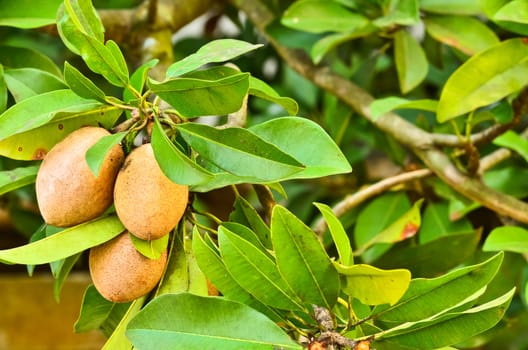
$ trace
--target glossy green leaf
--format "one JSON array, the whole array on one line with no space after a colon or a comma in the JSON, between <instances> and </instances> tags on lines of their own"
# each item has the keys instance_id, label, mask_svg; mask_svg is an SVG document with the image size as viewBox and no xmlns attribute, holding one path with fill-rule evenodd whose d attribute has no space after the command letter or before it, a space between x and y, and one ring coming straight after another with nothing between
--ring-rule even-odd
<instances>
[{"instance_id":1,"label":"glossy green leaf","mask_svg":"<svg viewBox=\"0 0 528 350\"><path fill-rule=\"evenodd\" d=\"M248 91L249 85L249 73L239 73L214 80L210 80L190 78L176 78L160 83L149 80L149 84L150 89L168 103L184 117L192 117L212 115L222 115L231 113L239 110Z\"/></svg>"},{"instance_id":2,"label":"glossy green leaf","mask_svg":"<svg viewBox=\"0 0 528 350\"><path fill-rule=\"evenodd\" d=\"M202 297L187 293L163 295L153 300L129 323L126 335L137 348L147 350L151 349L155 350L163 348L196 350L205 348L258 350L265 349L302 349L280 327L260 313L243 304L216 297ZM168 317L159 317L160 313Z\"/></svg>"},{"instance_id":3,"label":"glossy green leaf","mask_svg":"<svg viewBox=\"0 0 528 350\"><path fill-rule=\"evenodd\" d=\"M485 251L498 251L502 250L525 254L528 252L528 231L522 227L512 226L504 226L493 229L492 231L486 239L482 249Z\"/></svg>"},{"instance_id":4,"label":"glossy green leaf","mask_svg":"<svg viewBox=\"0 0 528 350\"><path fill-rule=\"evenodd\" d=\"M67 89L66 84L55 75L35 68L14 68L14 69L5 69L5 82L9 91L15 100L17 102L33 96L56 90Z\"/></svg>"},{"instance_id":5,"label":"glossy green leaf","mask_svg":"<svg viewBox=\"0 0 528 350\"><path fill-rule=\"evenodd\" d=\"M509 306L515 292L515 288L502 296L489 302L461 312L449 313L435 319L412 323L403 324L402 326L388 330L377 336L377 339L381 339L416 349L435 349L444 346L456 344L468 339L493 327L501 320Z\"/></svg>"},{"instance_id":6,"label":"glossy green leaf","mask_svg":"<svg viewBox=\"0 0 528 350\"><path fill-rule=\"evenodd\" d=\"M370 107L373 120L376 119L380 116L393 110L402 109L414 109L428 111L432 112L436 112L438 101L429 99L411 100L406 99L399 97L391 96L393 97L389 97L378 99L373 101Z\"/></svg>"},{"instance_id":7,"label":"glossy green leaf","mask_svg":"<svg viewBox=\"0 0 528 350\"><path fill-rule=\"evenodd\" d=\"M127 131L114 134L104 136L88 149L85 155L85 158L88 165L94 176L98 176L101 167L107 155L113 147L121 142L123 138L127 135Z\"/></svg>"},{"instance_id":8,"label":"glossy green leaf","mask_svg":"<svg viewBox=\"0 0 528 350\"><path fill-rule=\"evenodd\" d=\"M287 111L289 115L296 115L299 109L298 105L296 101L290 98L286 97L281 97L273 88L263 81L250 75L249 80L249 94L257 97L271 101L280 105Z\"/></svg>"},{"instance_id":9,"label":"glossy green leaf","mask_svg":"<svg viewBox=\"0 0 528 350\"><path fill-rule=\"evenodd\" d=\"M170 258L167 264L164 275L157 290L156 296L169 293L189 292L199 295L208 295L207 281L204 274L198 266L195 257L194 252L191 248L192 243L191 238L183 235L179 232L173 236L170 252ZM169 235L166 235L167 239Z\"/></svg>"},{"instance_id":10,"label":"glossy green leaf","mask_svg":"<svg viewBox=\"0 0 528 350\"><path fill-rule=\"evenodd\" d=\"M320 63L326 54L341 44L346 42L352 40L359 38L368 36L377 30L376 26L371 25L367 25L361 28L350 32L338 33L327 35L321 39L316 42L312 47L310 51L310 55L315 64Z\"/></svg>"},{"instance_id":11,"label":"glossy green leaf","mask_svg":"<svg viewBox=\"0 0 528 350\"><path fill-rule=\"evenodd\" d=\"M158 120L156 118L152 133L151 141L155 157L160 167L165 175L174 182L179 184L192 186L207 182L213 179L213 175L203 168L194 162L188 157L176 146L171 142L163 130Z\"/></svg>"},{"instance_id":12,"label":"glossy green leaf","mask_svg":"<svg viewBox=\"0 0 528 350\"><path fill-rule=\"evenodd\" d=\"M68 257L105 242L123 232L124 227L116 216L108 216L75 226L64 230L56 234L26 245L4 250L0 250L0 261L7 264L42 264L54 261Z\"/></svg>"},{"instance_id":13,"label":"glossy green leaf","mask_svg":"<svg viewBox=\"0 0 528 350\"><path fill-rule=\"evenodd\" d=\"M119 87L124 87L128 85L129 81L128 71L125 66L123 66L124 59L122 56L117 56L116 51L119 50L113 42L109 41L104 45L94 38L81 34L86 41L80 49L82 58L90 69L94 72L100 74L108 81L112 84Z\"/></svg>"},{"instance_id":14,"label":"glossy green leaf","mask_svg":"<svg viewBox=\"0 0 528 350\"><path fill-rule=\"evenodd\" d=\"M143 64L134 71L130 78L130 87L134 89L139 93L143 93L149 72L159 61L158 59L153 59ZM128 88L123 91L123 100L127 102L139 98Z\"/></svg>"},{"instance_id":15,"label":"glossy green leaf","mask_svg":"<svg viewBox=\"0 0 528 350\"><path fill-rule=\"evenodd\" d=\"M351 168L346 158L330 136L316 123L306 118L292 117L285 117L281 118L276 118L263 123L258 124L249 128L250 131L266 141L273 144L302 163L305 168L289 177L298 179L319 177L350 172ZM293 140L302 140L303 138L311 141L308 143L290 142Z\"/></svg>"},{"instance_id":16,"label":"glossy green leaf","mask_svg":"<svg viewBox=\"0 0 528 350\"><path fill-rule=\"evenodd\" d=\"M34 68L48 72L58 77L61 77L61 71L51 59L43 54L32 49L20 47L0 45L0 62L4 67L5 69L10 68Z\"/></svg>"},{"instance_id":17,"label":"glossy green leaf","mask_svg":"<svg viewBox=\"0 0 528 350\"><path fill-rule=\"evenodd\" d=\"M429 12L445 14L468 15L477 15L481 13L481 0L420 0L420 9Z\"/></svg>"},{"instance_id":18,"label":"glossy green leaf","mask_svg":"<svg viewBox=\"0 0 528 350\"><path fill-rule=\"evenodd\" d=\"M25 132L19 133L0 141L0 154L10 158L24 160L42 159L47 152L58 142L72 132L84 126L101 126L105 128L112 127L122 112L122 110L115 107L101 106L100 107L82 112L67 114L68 119L61 119L57 121L46 124L42 126Z\"/></svg>"},{"instance_id":19,"label":"glossy green leaf","mask_svg":"<svg viewBox=\"0 0 528 350\"><path fill-rule=\"evenodd\" d=\"M286 282L282 277L274 261L266 254L265 254L249 242L241 238L232 232L221 226L218 232L218 236L221 255L227 269L239 285L264 304L281 309L290 310L302 310L302 307Z\"/></svg>"},{"instance_id":20,"label":"glossy green leaf","mask_svg":"<svg viewBox=\"0 0 528 350\"><path fill-rule=\"evenodd\" d=\"M313 203L319 210L322 214L327 224L330 233L337 250L339 257L338 261L343 265L348 266L353 264L353 257L351 243L347 234L341 222L335 215L330 207L322 203Z\"/></svg>"},{"instance_id":21,"label":"glossy green leaf","mask_svg":"<svg viewBox=\"0 0 528 350\"><path fill-rule=\"evenodd\" d=\"M0 195L14 190L30 184L34 183L39 167L40 166L36 165L35 166L21 167L9 170L0 171Z\"/></svg>"},{"instance_id":22,"label":"glossy green leaf","mask_svg":"<svg viewBox=\"0 0 528 350\"><path fill-rule=\"evenodd\" d=\"M55 16L58 6L61 4L62 0L41 1L37 2L29 0L22 0L20 1L4 1L0 2L0 26L8 26L20 28L35 28L56 23L55 22Z\"/></svg>"},{"instance_id":23,"label":"glossy green leaf","mask_svg":"<svg viewBox=\"0 0 528 350\"><path fill-rule=\"evenodd\" d=\"M398 324L404 322L415 322L432 316L442 312L442 311L460 303L486 286L494 277L498 271L503 259L503 253L499 253L483 262L473 265L460 268L436 278L417 278L412 280L408 289L397 304L380 312L374 309L373 318L387 324Z\"/></svg>"},{"instance_id":24,"label":"glossy green leaf","mask_svg":"<svg viewBox=\"0 0 528 350\"><path fill-rule=\"evenodd\" d=\"M225 62L233 59L239 56L259 48L263 45L259 44L252 44L240 40L232 39L219 39L210 42L201 47L196 53L190 55L168 67L166 74L168 78L176 77L192 71L209 63Z\"/></svg>"},{"instance_id":25,"label":"glossy green leaf","mask_svg":"<svg viewBox=\"0 0 528 350\"><path fill-rule=\"evenodd\" d=\"M449 218L448 206L448 202L438 202L434 203L432 202L427 205L424 212L418 237L421 244L428 242L443 236L454 234L458 234L466 232L471 232L473 228L470 221L468 219L464 218L454 221Z\"/></svg>"},{"instance_id":26,"label":"glossy green leaf","mask_svg":"<svg viewBox=\"0 0 528 350\"><path fill-rule=\"evenodd\" d=\"M4 112L7 108L8 96L7 83L6 85L5 77L4 68L2 64L0 62L0 114Z\"/></svg>"},{"instance_id":27,"label":"glossy green leaf","mask_svg":"<svg viewBox=\"0 0 528 350\"><path fill-rule=\"evenodd\" d=\"M104 40L104 27L97 13L90 0L66 0L59 8L57 12L57 28L64 44L73 52L81 56L82 48L87 42L83 37L83 35L90 37L102 43Z\"/></svg>"},{"instance_id":28,"label":"glossy green leaf","mask_svg":"<svg viewBox=\"0 0 528 350\"><path fill-rule=\"evenodd\" d=\"M0 115L0 140L3 140L10 136L30 130L34 129L47 123L53 119L58 112L76 113L90 110L99 106L101 104L94 101L81 98L70 90L56 90L26 99L21 102L16 104Z\"/></svg>"},{"instance_id":29,"label":"glossy green leaf","mask_svg":"<svg viewBox=\"0 0 528 350\"><path fill-rule=\"evenodd\" d=\"M394 53L395 61L400 87L400 89L404 94L412 90L424 80L428 71L428 62L423 49L414 37L405 30L398 30L394 36Z\"/></svg>"},{"instance_id":30,"label":"glossy green leaf","mask_svg":"<svg viewBox=\"0 0 528 350\"><path fill-rule=\"evenodd\" d=\"M368 265L360 264L349 266L336 263L335 266L340 275L342 275L345 282L343 286L343 292L349 296L357 299L367 305L375 305L388 304L393 305L398 302L407 290L411 279L411 273L406 269L384 270Z\"/></svg>"},{"instance_id":31,"label":"glossy green leaf","mask_svg":"<svg viewBox=\"0 0 528 350\"><path fill-rule=\"evenodd\" d=\"M511 149L517 153L521 156L528 162L528 140L515 132L509 129L508 131L501 135L500 135L493 140L493 143L498 146L505 147Z\"/></svg>"},{"instance_id":32,"label":"glossy green leaf","mask_svg":"<svg viewBox=\"0 0 528 350\"><path fill-rule=\"evenodd\" d=\"M169 238L168 234L158 239L154 240L144 240L140 239L133 235L134 234L129 233L132 242L137 251L141 253L144 256L150 259L159 259L162 253L167 249Z\"/></svg>"},{"instance_id":33,"label":"glossy green leaf","mask_svg":"<svg viewBox=\"0 0 528 350\"><path fill-rule=\"evenodd\" d=\"M240 286L227 269L218 252L209 237L202 238L196 227L193 228L193 236L192 249L199 267L216 288L220 291L225 298L245 304L265 314L269 317L274 320L280 319L271 309L264 305L248 292ZM205 240L209 240L207 244Z\"/></svg>"},{"instance_id":34,"label":"glossy green leaf","mask_svg":"<svg viewBox=\"0 0 528 350\"><path fill-rule=\"evenodd\" d=\"M334 1L316 0L302 0L293 3L284 13L281 19L281 23L285 26L293 29L305 31L313 33L332 32L349 32L366 26L369 22L367 18L359 14L352 12Z\"/></svg>"},{"instance_id":35,"label":"glossy green leaf","mask_svg":"<svg viewBox=\"0 0 528 350\"><path fill-rule=\"evenodd\" d=\"M145 303L147 296L144 296L140 298L133 301L119 323L115 328L113 332L107 340L101 350L113 350L117 349L122 350L132 350L133 346L126 334L128 325L138 314Z\"/></svg>"},{"instance_id":36,"label":"glossy green leaf","mask_svg":"<svg viewBox=\"0 0 528 350\"><path fill-rule=\"evenodd\" d=\"M398 25L405 26L409 26L417 24L419 21L419 11L418 0L398 0L394 1L391 1L390 7L388 13L372 22L379 27L390 27Z\"/></svg>"},{"instance_id":37,"label":"glossy green leaf","mask_svg":"<svg viewBox=\"0 0 528 350\"><path fill-rule=\"evenodd\" d=\"M437 40L445 44L456 48L466 54L471 56L488 48L499 43L499 39L493 30L488 27L481 21L475 18L464 16L428 16L424 21L428 33Z\"/></svg>"},{"instance_id":38,"label":"glossy green leaf","mask_svg":"<svg viewBox=\"0 0 528 350\"><path fill-rule=\"evenodd\" d=\"M273 209L271 220L271 236L278 268L282 276L304 303L322 306L331 309L336 302L339 294L340 284L338 274L315 233L292 213L282 206L276 204Z\"/></svg>"},{"instance_id":39,"label":"glossy green leaf","mask_svg":"<svg viewBox=\"0 0 528 350\"><path fill-rule=\"evenodd\" d=\"M237 196L234 203L232 212L230 213L229 220L235 222L242 224L252 229L266 248L270 249L272 248L271 239L271 234L270 229L254 207L242 196Z\"/></svg>"},{"instance_id":40,"label":"glossy green leaf","mask_svg":"<svg viewBox=\"0 0 528 350\"><path fill-rule=\"evenodd\" d=\"M66 82L70 88L74 92L81 97L88 99L93 99L105 103L105 93L98 87L88 78L82 74L79 70L70 64L66 61L64 65L64 77Z\"/></svg>"},{"instance_id":41,"label":"glossy green leaf","mask_svg":"<svg viewBox=\"0 0 528 350\"><path fill-rule=\"evenodd\" d=\"M237 235L250 243L255 247L261 250L265 254L269 255L273 259L274 257L267 249L262 242L255 232L254 232L249 228L239 223L233 222L224 222L220 225L222 226L231 232Z\"/></svg>"},{"instance_id":42,"label":"glossy green leaf","mask_svg":"<svg viewBox=\"0 0 528 350\"><path fill-rule=\"evenodd\" d=\"M523 0L514 0L508 2L495 13L492 19L495 21L506 21L520 23L524 24L528 24L528 3Z\"/></svg>"},{"instance_id":43,"label":"glossy green leaf","mask_svg":"<svg viewBox=\"0 0 528 350\"><path fill-rule=\"evenodd\" d=\"M524 43L522 39L518 38L505 41L473 56L455 71L448 79L442 91L438 108L437 121L444 122L483 106L496 102L506 96L523 88L528 78L528 45Z\"/></svg>"},{"instance_id":44,"label":"glossy green leaf","mask_svg":"<svg viewBox=\"0 0 528 350\"><path fill-rule=\"evenodd\" d=\"M233 128L219 129L202 124L190 123L178 124L178 130L187 143L205 159L221 169L238 176L255 178L264 181L276 181L303 170L303 165L289 155L270 143L263 140L247 129L239 128ZM265 168L265 173L261 170Z\"/></svg>"}]
</instances>

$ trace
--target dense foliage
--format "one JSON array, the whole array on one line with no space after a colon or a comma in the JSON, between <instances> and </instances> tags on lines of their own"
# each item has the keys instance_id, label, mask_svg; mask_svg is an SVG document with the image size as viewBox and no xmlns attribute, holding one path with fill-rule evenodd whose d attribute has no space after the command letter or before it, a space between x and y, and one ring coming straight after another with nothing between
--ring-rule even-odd
<instances>
[{"instance_id":1,"label":"dense foliage","mask_svg":"<svg viewBox=\"0 0 528 350\"><path fill-rule=\"evenodd\" d=\"M0 251L0 262L26 265L31 275L36 265L49 264L54 277L56 297L72 268L83 269L84 253L122 233L124 228L112 207L97 219L62 229L45 224L36 209L34 185L41 160L53 146L71 132L87 125L102 126L112 132L86 151L85 161L96 176L109 149L119 144L127 154L141 143L150 142L161 171L173 182L188 186L192 194L185 215L169 237L157 240L133 240L136 249L148 258L170 249L163 279L152 293L128 303L112 303L101 296L93 286L87 288L75 331L99 329L109 337L104 349L293 349L348 348L355 349L526 348L528 285L528 204L522 200L528 195L528 145L525 132L528 89L528 8L524 0L364 0L230 1L207 12L203 32L199 37L172 36L186 23L204 13L216 1L104 1L74 0L34 2L22 0L0 3L0 192L12 222L29 243ZM230 23L236 30L227 34L222 23Z\"/></svg>"}]
</instances>

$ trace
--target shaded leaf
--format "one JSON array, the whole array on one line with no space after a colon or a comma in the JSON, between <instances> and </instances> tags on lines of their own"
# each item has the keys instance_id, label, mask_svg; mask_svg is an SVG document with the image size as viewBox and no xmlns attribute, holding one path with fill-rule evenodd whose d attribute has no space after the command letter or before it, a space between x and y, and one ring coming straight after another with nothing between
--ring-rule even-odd
<instances>
[{"instance_id":1,"label":"shaded leaf","mask_svg":"<svg viewBox=\"0 0 528 350\"><path fill-rule=\"evenodd\" d=\"M182 75L201 67L209 63L225 62L233 59L248 52L252 51L262 46L261 44L256 44L254 45L240 40L232 39L219 39L210 42L203 46L195 53L190 55L168 67L166 75L170 78Z\"/></svg>"},{"instance_id":2,"label":"shaded leaf","mask_svg":"<svg viewBox=\"0 0 528 350\"><path fill-rule=\"evenodd\" d=\"M512 226L503 226L493 229L486 239L483 246L483 251L510 251L518 253L525 254L528 252L528 231L522 227Z\"/></svg>"},{"instance_id":3,"label":"shaded leaf","mask_svg":"<svg viewBox=\"0 0 528 350\"><path fill-rule=\"evenodd\" d=\"M202 124L191 123L179 124L178 129L185 141L205 159L214 164L219 168L238 176L250 177L264 181L276 181L287 177L302 170L302 164L272 144L263 140L247 129L235 128L219 129ZM261 170L265 168L265 173Z\"/></svg>"},{"instance_id":4,"label":"shaded leaf","mask_svg":"<svg viewBox=\"0 0 528 350\"><path fill-rule=\"evenodd\" d=\"M273 209L271 220L271 236L278 268L282 276L304 303L322 306L331 309L337 301L340 285L338 274L315 233L299 219L285 208L276 204Z\"/></svg>"},{"instance_id":5,"label":"shaded leaf","mask_svg":"<svg viewBox=\"0 0 528 350\"><path fill-rule=\"evenodd\" d=\"M93 99L105 103L105 93L98 87L88 78L83 75L79 70L70 64L66 61L64 65L64 78L70 89L80 96L87 99Z\"/></svg>"},{"instance_id":6,"label":"shaded leaf","mask_svg":"<svg viewBox=\"0 0 528 350\"><path fill-rule=\"evenodd\" d=\"M528 45L524 43L522 39L517 38L504 41L492 47L473 56L457 69L449 78L443 88L439 102L437 118L438 122L444 122L483 106L496 102L506 96L523 88L528 80Z\"/></svg>"},{"instance_id":7,"label":"shaded leaf","mask_svg":"<svg viewBox=\"0 0 528 350\"><path fill-rule=\"evenodd\" d=\"M9 170L0 171L0 195L14 190L35 182L36 177L39 167L40 166L36 165L35 166L21 167Z\"/></svg>"},{"instance_id":8,"label":"shaded leaf","mask_svg":"<svg viewBox=\"0 0 528 350\"><path fill-rule=\"evenodd\" d=\"M335 266L340 275L343 275L345 283L343 287L343 292L349 296L357 299L367 305L376 305L387 304L394 305L403 296L407 289L411 280L411 273L406 269L384 270L365 264L360 264L348 266L335 263Z\"/></svg>"},{"instance_id":9,"label":"shaded leaf","mask_svg":"<svg viewBox=\"0 0 528 350\"><path fill-rule=\"evenodd\" d=\"M55 15L58 7L62 1L58 0L45 1L37 2L29 0L14 1L4 1L0 2L0 26L10 26L20 28L35 28L56 23L55 22Z\"/></svg>"},{"instance_id":10,"label":"shaded leaf","mask_svg":"<svg viewBox=\"0 0 528 350\"><path fill-rule=\"evenodd\" d=\"M309 119L297 117L284 117L282 118L277 118L250 127L249 130L266 141L276 146L284 152L290 155L303 164L305 168L301 171L294 174L288 178L293 179L321 177L331 175L350 172L351 168L348 161L334 141L319 125ZM304 140L310 140L310 143L300 142L290 142L293 140Z\"/></svg>"},{"instance_id":11,"label":"shaded leaf","mask_svg":"<svg viewBox=\"0 0 528 350\"><path fill-rule=\"evenodd\" d=\"M124 231L124 227L116 216L108 216L65 229L58 233L40 240L25 245L10 249L0 250L0 261L7 264L42 264L54 261L68 257L92 247L103 243L116 236Z\"/></svg>"},{"instance_id":12,"label":"shaded leaf","mask_svg":"<svg viewBox=\"0 0 528 350\"><path fill-rule=\"evenodd\" d=\"M128 337L125 333L129 324L136 316L138 314L145 303L147 296L143 296L133 301L130 305L128 309L110 336L105 343L101 350L132 350L133 346Z\"/></svg>"},{"instance_id":13,"label":"shaded leaf","mask_svg":"<svg viewBox=\"0 0 528 350\"><path fill-rule=\"evenodd\" d=\"M365 26L370 22L367 18L359 14L350 11L334 1L316 0L302 0L294 3L284 12L281 21L284 26L299 30L315 33L329 32L350 32Z\"/></svg>"},{"instance_id":14,"label":"shaded leaf","mask_svg":"<svg viewBox=\"0 0 528 350\"><path fill-rule=\"evenodd\" d=\"M490 47L499 43L499 39L493 30L489 28L481 21L475 18L464 16L428 16L424 21L426 26L427 32L435 39L447 45L454 47L468 55L473 55Z\"/></svg>"},{"instance_id":15,"label":"shaded leaf","mask_svg":"<svg viewBox=\"0 0 528 350\"><path fill-rule=\"evenodd\" d=\"M391 97L377 99L371 103L370 110L371 110L372 118L375 119L384 114L397 109L412 109L423 110L432 112L436 112L438 101L429 99L414 100L410 100L398 97L393 96Z\"/></svg>"},{"instance_id":16,"label":"shaded leaf","mask_svg":"<svg viewBox=\"0 0 528 350\"><path fill-rule=\"evenodd\" d=\"M428 70L428 62L423 49L414 37L405 30L398 30L394 36L394 50L395 62L401 91L405 94L421 83L426 77Z\"/></svg>"},{"instance_id":17,"label":"shaded leaf","mask_svg":"<svg viewBox=\"0 0 528 350\"><path fill-rule=\"evenodd\" d=\"M8 95L7 85L5 80L5 76L4 69L3 65L0 62L0 114L4 112L5 111L7 107Z\"/></svg>"},{"instance_id":18,"label":"shaded leaf","mask_svg":"<svg viewBox=\"0 0 528 350\"><path fill-rule=\"evenodd\" d=\"M61 77L61 71L51 59L43 54L32 49L13 46L0 45L0 62L4 67L5 69L10 68L34 68L48 72L58 77Z\"/></svg>"},{"instance_id":19,"label":"shaded leaf","mask_svg":"<svg viewBox=\"0 0 528 350\"><path fill-rule=\"evenodd\" d=\"M299 302L291 290L282 277L273 260L249 242L241 238L232 232L221 226L218 232L218 236L221 255L227 269L236 281L247 291L264 304L278 308L288 310L301 310L303 309Z\"/></svg>"},{"instance_id":20,"label":"shaded leaf","mask_svg":"<svg viewBox=\"0 0 528 350\"><path fill-rule=\"evenodd\" d=\"M179 294L167 294L159 297L150 302L128 325L127 335L135 347L147 350L164 348L197 350L206 348L239 349L301 349L301 346L292 341L288 335L282 331L280 327L260 313L243 304L216 297L203 297L185 293ZM168 316L160 318L160 313Z\"/></svg>"},{"instance_id":21,"label":"shaded leaf","mask_svg":"<svg viewBox=\"0 0 528 350\"><path fill-rule=\"evenodd\" d=\"M286 97L281 97L273 88L263 81L250 75L249 80L249 89L248 93L257 97L271 101L280 105L287 111L289 115L296 115L299 109L298 105L296 101L290 98Z\"/></svg>"},{"instance_id":22,"label":"shaded leaf","mask_svg":"<svg viewBox=\"0 0 528 350\"><path fill-rule=\"evenodd\" d=\"M423 244L443 236L454 234L458 234L466 232L471 232L473 228L470 221L468 219L464 218L454 221L449 218L448 206L448 202L438 202L436 203L429 203L425 209L418 237L420 244Z\"/></svg>"},{"instance_id":23,"label":"shaded leaf","mask_svg":"<svg viewBox=\"0 0 528 350\"><path fill-rule=\"evenodd\" d=\"M352 252L351 243L347 234L342 224L339 220L335 215L330 207L322 203L313 203L319 210L322 214L327 224L334 243L338 252L339 256L338 261L342 264L346 266L353 264L353 256Z\"/></svg>"},{"instance_id":24,"label":"shaded leaf","mask_svg":"<svg viewBox=\"0 0 528 350\"><path fill-rule=\"evenodd\" d=\"M272 247L271 240L271 236L270 229L256 210L245 198L241 196L237 196L235 200L234 207L233 211L230 213L229 220L242 224L250 228L255 232L259 239L266 248L271 249Z\"/></svg>"},{"instance_id":25,"label":"shaded leaf","mask_svg":"<svg viewBox=\"0 0 528 350\"><path fill-rule=\"evenodd\" d=\"M67 89L66 84L54 74L34 68L17 68L13 69L5 69L5 81L8 89L17 103L27 98L55 90Z\"/></svg>"},{"instance_id":26,"label":"shaded leaf","mask_svg":"<svg viewBox=\"0 0 528 350\"><path fill-rule=\"evenodd\" d=\"M327 35L313 44L310 51L310 55L315 64L320 63L326 54L333 49L339 45L348 41L359 38L368 36L377 30L376 26L371 25L367 25L351 32L338 33Z\"/></svg>"},{"instance_id":27,"label":"shaded leaf","mask_svg":"<svg viewBox=\"0 0 528 350\"><path fill-rule=\"evenodd\" d=\"M126 136L128 132L127 131L123 132L119 132L114 134L104 136L100 139L86 151L85 158L88 165L91 171L95 177L98 177L100 169L107 155L114 146L120 143L122 139Z\"/></svg>"}]
</instances>

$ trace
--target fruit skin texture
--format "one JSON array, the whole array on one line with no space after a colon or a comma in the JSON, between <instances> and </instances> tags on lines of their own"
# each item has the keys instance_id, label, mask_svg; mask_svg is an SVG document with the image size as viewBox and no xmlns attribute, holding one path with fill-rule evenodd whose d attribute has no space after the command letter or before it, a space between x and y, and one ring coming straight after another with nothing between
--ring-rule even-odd
<instances>
[{"instance_id":1,"label":"fruit skin texture","mask_svg":"<svg viewBox=\"0 0 528 350\"><path fill-rule=\"evenodd\" d=\"M151 144L144 144L133 150L127 157L116 179L114 190L114 203L118 217L129 232L142 240L155 240L169 233L179 222L186 208L188 200L188 187L174 183L165 176L156 161Z\"/></svg>"},{"instance_id":2,"label":"fruit skin texture","mask_svg":"<svg viewBox=\"0 0 528 350\"><path fill-rule=\"evenodd\" d=\"M126 302L134 300L150 292L157 284L161 279L167 260L167 251L166 249L158 259L149 259L137 251L132 242L129 233L126 231L109 241L90 249L89 258L89 269L92 280L96 288L103 297L108 300L114 302Z\"/></svg>"},{"instance_id":3,"label":"fruit skin texture","mask_svg":"<svg viewBox=\"0 0 528 350\"><path fill-rule=\"evenodd\" d=\"M85 160L85 152L100 139L105 136L110 134L106 129L98 127L82 127L69 135L53 147L45 157L38 172L36 182L36 193L38 205L42 216L47 224L62 227L67 227L82 223L100 216L112 203L114 182L120 167L124 159L124 153L120 145L115 145L107 155L101 167L98 177L94 177Z\"/></svg>"}]
</instances>

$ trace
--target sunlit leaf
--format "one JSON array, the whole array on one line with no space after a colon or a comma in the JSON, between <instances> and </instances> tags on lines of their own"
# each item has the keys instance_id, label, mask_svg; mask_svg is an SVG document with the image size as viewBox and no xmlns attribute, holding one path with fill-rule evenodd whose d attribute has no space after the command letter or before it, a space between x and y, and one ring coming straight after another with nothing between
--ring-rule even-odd
<instances>
[{"instance_id":1,"label":"sunlit leaf","mask_svg":"<svg viewBox=\"0 0 528 350\"><path fill-rule=\"evenodd\" d=\"M144 296L133 301L130 305L128 309L121 319L119 323L115 328L113 332L109 337L105 343L101 350L112 350L116 349L123 350L132 350L133 346L128 337L125 333L129 324L135 317L141 309L145 303L147 296Z\"/></svg>"},{"instance_id":2,"label":"sunlit leaf","mask_svg":"<svg viewBox=\"0 0 528 350\"><path fill-rule=\"evenodd\" d=\"M399 97L392 96L375 100L370 107L373 120L380 116L393 110L402 109L414 109L428 111L432 112L436 112L438 101L429 99L414 100L410 100Z\"/></svg>"},{"instance_id":3,"label":"sunlit leaf","mask_svg":"<svg viewBox=\"0 0 528 350\"><path fill-rule=\"evenodd\" d=\"M56 90L67 89L66 84L54 74L34 68L16 68L12 69L6 69L4 73L5 83L7 84L7 88L17 103L18 102L37 95Z\"/></svg>"},{"instance_id":4,"label":"sunlit leaf","mask_svg":"<svg viewBox=\"0 0 528 350\"><path fill-rule=\"evenodd\" d=\"M339 255L339 262L346 266L353 264L353 257L351 243L345 230L342 224L339 220L335 215L330 207L322 203L313 203L319 210L322 214L327 223L330 233Z\"/></svg>"},{"instance_id":5,"label":"sunlit leaf","mask_svg":"<svg viewBox=\"0 0 528 350\"><path fill-rule=\"evenodd\" d=\"M87 99L94 99L101 102L105 103L105 93L96 85L88 78L82 74L79 70L70 64L66 61L64 64L64 78L70 89L80 96Z\"/></svg>"},{"instance_id":6,"label":"sunlit leaf","mask_svg":"<svg viewBox=\"0 0 528 350\"><path fill-rule=\"evenodd\" d=\"M528 140L515 132L509 129L508 131L501 135L500 135L493 140L493 143L498 146L510 148L516 152L521 156L528 162Z\"/></svg>"},{"instance_id":7,"label":"sunlit leaf","mask_svg":"<svg viewBox=\"0 0 528 350\"><path fill-rule=\"evenodd\" d=\"M426 11L436 13L446 14L469 15L477 15L481 13L481 0L463 0L465 1L457 0L420 0L420 9Z\"/></svg>"},{"instance_id":8,"label":"sunlit leaf","mask_svg":"<svg viewBox=\"0 0 528 350\"><path fill-rule=\"evenodd\" d=\"M126 136L127 132L120 132L118 133L104 136L100 139L86 151L85 158L88 165L93 174L97 177L99 173L101 167L107 155L114 146L120 143L122 139Z\"/></svg>"},{"instance_id":9,"label":"sunlit leaf","mask_svg":"<svg viewBox=\"0 0 528 350\"><path fill-rule=\"evenodd\" d=\"M35 166L21 167L9 170L0 171L0 195L12 191L16 189L35 182L36 177L39 167L40 166L36 165Z\"/></svg>"},{"instance_id":10,"label":"sunlit leaf","mask_svg":"<svg viewBox=\"0 0 528 350\"><path fill-rule=\"evenodd\" d=\"M134 234L129 233L132 242L137 251L141 253L144 256L150 259L159 259L161 255L167 248L169 239L169 235L167 234L158 239L152 240L144 240L140 239L133 235Z\"/></svg>"},{"instance_id":11,"label":"sunlit leaf","mask_svg":"<svg viewBox=\"0 0 528 350\"><path fill-rule=\"evenodd\" d=\"M296 101L290 98L286 97L281 97L273 88L263 81L250 75L249 80L249 94L264 99L274 102L280 105L287 111L289 115L296 115L299 109L298 105Z\"/></svg>"},{"instance_id":12,"label":"sunlit leaf","mask_svg":"<svg viewBox=\"0 0 528 350\"><path fill-rule=\"evenodd\" d=\"M428 70L428 63L423 49L414 37L405 30L398 30L394 36L394 52L395 60L400 86L400 90L405 94L421 83L426 77Z\"/></svg>"},{"instance_id":13,"label":"sunlit leaf","mask_svg":"<svg viewBox=\"0 0 528 350\"><path fill-rule=\"evenodd\" d=\"M528 231L522 227L512 226L503 226L493 229L492 231L488 236L485 241L482 249L485 251L500 251L502 250L525 254L528 252Z\"/></svg>"},{"instance_id":14,"label":"sunlit leaf","mask_svg":"<svg viewBox=\"0 0 528 350\"><path fill-rule=\"evenodd\" d=\"M390 6L388 13L372 22L379 27L389 27L397 25L406 26L416 25L419 21L419 11L418 0L398 0L394 1L391 1Z\"/></svg>"},{"instance_id":15,"label":"sunlit leaf","mask_svg":"<svg viewBox=\"0 0 528 350\"><path fill-rule=\"evenodd\" d=\"M4 1L0 2L0 26L10 26L20 28L35 28L56 23L55 22L55 15L58 7L63 1L59 0L41 1L37 2L29 0L22 0L20 1Z\"/></svg>"}]
</instances>

